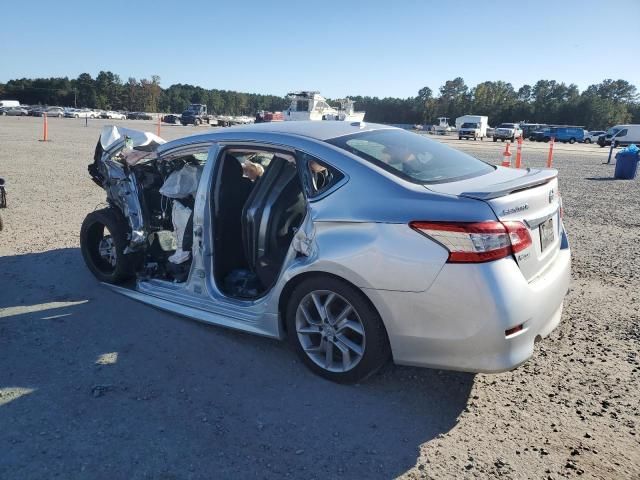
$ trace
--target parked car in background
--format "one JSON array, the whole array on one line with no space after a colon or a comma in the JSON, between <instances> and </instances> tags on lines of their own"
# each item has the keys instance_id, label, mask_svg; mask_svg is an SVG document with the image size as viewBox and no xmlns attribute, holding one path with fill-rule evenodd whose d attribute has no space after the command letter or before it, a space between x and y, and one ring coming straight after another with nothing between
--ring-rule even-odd
<instances>
[{"instance_id":1,"label":"parked car in background","mask_svg":"<svg viewBox=\"0 0 640 480\"><path fill-rule=\"evenodd\" d=\"M486 135L487 138L492 138L495 132L495 129L496 128L487 126Z\"/></svg>"},{"instance_id":2,"label":"parked car in background","mask_svg":"<svg viewBox=\"0 0 640 480\"><path fill-rule=\"evenodd\" d=\"M140 120L152 120L153 118L150 114L143 112L128 112L126 116L127 119Z\"/></svg>"},{"instance_id":3,"label":"parked car in background","mask_svg":"<svg viewBox=\"0 0 640 480\"><path fill-rule=\"evenodd\" d=\"M588 144L593 143L597 143L600 136L606 134L606 131L601 131L595 130L593 131L587 132L585 135L584 142Z\"/></svg>"},{"instance_id":4,"label":"parked car in background","mask_svg":"<svg viewBox=\"0 0 640 480\"><path fill-rule=\"evenodd\" d=\"M162 117L162 122L172 124L180 124L181 122L181 115L177 114L167 114Z\"/></svg>"},{"instance_id":5,"label":"parked car in background","mask_svg":"<svg viewBox=\"0 0 640 480\"><path fill-rule=\"evenodd\" d=\"M516 169L494 166L418 134L383 125L336 121L293 121L234 127L166 142L152 134L110 126L102 130L89 171L94 182L105 190L109 206L95 211L91 202L80 232L81 251L89 271L117 292L137 300L197 320L288 341L304 363L317 374L336 382L357 382L372 374L392 358L398 364L496 373L517 367L534 354L534 342L549 335L560 322L564 299L569 286L571 254L563 222L556 169ZM171 219L162 213L171 208ZM245 173L254 171L254 181Z\"/></svg>"},{"instance_id":6,"label":"parked car in background","mask_svg":"<svg viewBox=\"0 0 640 480\"><path fill-rule=\"evenodd\" d=\"M505 140L509 140L513 142L518 138L522 136L522 131L518 124L512 123L501 123L495 130L493 136L493 141L495 142L499 139L504 142Z\"/></svg>"},{"instance_id":7,"label":"parked car in background","mask_svg":"<svg viewBox=\"0 0 640 480\"><path fill-rule=\"evenodd\" d=\"M7 108L3 111L3 115L10 116L27 116L29 115L29 111L25 108L21 106L17 107L12 107Z\"/></svg>"},{"instance_id":8,"label":"parked car in background","mask_svg":"<svg viewBox=\"0 0 640 480\"><path fill-rule=\"evenodd\" d=\"M34 105L32 106L23 106L28 112L29 117L30 116L40 116L44 110L45 108L44 106L40 105Z\"/></svg>"},{"instance_id":9,"label":"parked car in background","mask_svg":"<svg viewBox=\"0 0 640 480\"><path fill-rule=\"evenodd\" d=\"M96 118L97 114L93 110L86 108L82 109L70 109L65 112L64 115L67 118Z\"/></svg>"},{"instance_id":10,"label":"parked car in background","mask_svg":"<svg viewBox=\"0 0 640 480\"><path fill-rule=\"evenodd\" d=\"M617 125L607 130L606 134L600 136L597 143L602 147L611 145L613 141L614 147L620 146L624 146L632 144L640 144L640 124L627 124L625 125Z\"/></svg>"},{"instance_id":11,"label":"parked car in background","mask_svg":"<svg viewBox=\"0 0 640 480\"><path fill-rule=\"evenodd\" d=\"M123 120L127 118L127 116L123 113L112 111L104 111L100 113L100 118L107 119L112 119Z\"/></svg>"},{"instance_id":12,"label":"parked car in background","mask_svg":"<svg viewBox=\"0 0 640 480\"><path fill-rule=\"evenodd\" d=\"M31 113L32 116L36 116L40 117L46 112L48 117L55 117L62 118L64 115L64 111L65 111L63 107L51 106L53 107L42 107L38 109L34 109Z\"/></svg>"}]
</instances>

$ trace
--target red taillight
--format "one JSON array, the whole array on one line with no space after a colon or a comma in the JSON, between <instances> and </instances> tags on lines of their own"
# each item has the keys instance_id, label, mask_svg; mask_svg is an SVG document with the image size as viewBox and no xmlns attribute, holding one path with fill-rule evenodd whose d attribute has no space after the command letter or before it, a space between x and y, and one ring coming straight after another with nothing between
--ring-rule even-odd
<instances>
[{"instance_id":1,"label":"red taillight","mask_svg":"<svg viewBox=\"0 0 640 480\"><path fill-rule=\"evenodd\" d=\"M530 246L532 242L527 228L523 223L514 221L506 222L493 221L479 222L431 222L415 221L410 223L410 227L431 238L445 247L449 252L448 263L474 263L485 262L500 259L516 253Z\"/></svg>"}]
</instances>

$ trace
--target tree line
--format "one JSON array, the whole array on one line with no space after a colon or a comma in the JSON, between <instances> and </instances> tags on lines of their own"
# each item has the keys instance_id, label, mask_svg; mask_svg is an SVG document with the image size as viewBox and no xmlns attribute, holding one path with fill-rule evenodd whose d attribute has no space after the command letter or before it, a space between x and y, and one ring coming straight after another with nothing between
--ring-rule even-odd
<instances>
[{"instance_id":1,"label":"tree line","mask_svg":"<svg viewBox=\"0 0 640 480\"><path fill-rule=\"evenodd\" d=\"M358 110L366 110L366 120L373 122L408 124L435 124L438 116L452 119L465 114L487 115L491 125L507 122L525 121L539 123L580 125L592 129L623 123L640 123L640 100L636 86L627 81L607 79L580 92L576 85L552 80L540 80L532 85L524 85L516 90L511 83L500 81L485 81L473 87L466 86L463 78L459 77L445 82L435 95L430 87L421 88L416 96L407 98L352 96ZM289 101L284 97L205 88L187 84L175 84L165 88L160 87L160 76L138 79L131 77L124 81L117 75L108 71L102 71L94 78L86 72L74 79L58 78L14 79L0 85L0 98L15 99L24 104L58 105L116 110L181 113L191 103L204 103L213 113L235 115L254 115L258 110L279 111L288 107Z\"/></svg>"}]
</instances>

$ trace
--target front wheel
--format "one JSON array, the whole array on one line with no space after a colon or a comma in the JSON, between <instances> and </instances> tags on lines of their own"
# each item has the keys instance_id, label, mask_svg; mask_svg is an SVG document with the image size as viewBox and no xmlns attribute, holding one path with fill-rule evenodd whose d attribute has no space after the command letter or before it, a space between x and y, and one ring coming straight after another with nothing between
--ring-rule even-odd
<instances>
[{"instance_id":1,"label":"front wheel","mask_svg":"<svg viewBox=\"0 0 640 480\"><path fill-rule=\"evenodd\" d=\"M584 141L584 143L589 144L591 144L592 143L590 138L586 138Z\"/></svg>"},{"instance_id":2,"label":"front wheel","mask_svg":"<svg viewBox=\"0 0 640 480\"><path fill-rule=\"evenodd\" d=\"M497 142L497 138L495 137L493 137L493 142Z\"/></svg>"},{"instance_id":3,"label":"front wheel","mask_svg":"<svg viewBox=\"0 0 640 480\"><path fill-rule=\"evenodd\" d=\"M123 283L134 275L138 258L137 254L123 254L128 242L127 238L128 224L120 212L110 207L92 212L87 215L81 226L80 239L81 252L87 266L99 281L114 284Z\"/></svg>"},{"instance_id":4,"label":"front wheel","mask_svg":"<svg viewBox=\"0 0 640 480\"><path fill-rule=\"evenodd\" d=\"M288 337L289 341L305 365L317 374L329 380L341 383L356 383L375 373L390 357L390 350L386 331L379 315L360 290L344 281L333 277L319 276L303 280L293 291L288 303L285 317Z\"/></svg>"}]
</instances>

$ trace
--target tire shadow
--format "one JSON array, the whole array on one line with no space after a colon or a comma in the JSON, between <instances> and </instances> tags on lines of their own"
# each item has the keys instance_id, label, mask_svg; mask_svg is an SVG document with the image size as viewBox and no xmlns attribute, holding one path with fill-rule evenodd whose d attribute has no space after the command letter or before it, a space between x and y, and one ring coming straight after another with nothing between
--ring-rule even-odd
<instances>
[{"instance_id":1,"label":"tire shadow","mask_svg":"<svg viewBox=\"0 0 640 480\"><path fill-rule=\"evenodd\" d=\"M102 288L84 266L79 249L73 248L0 258L0 445L0 478L82 477L105 478L282 478L386 478L398 476L415 466L421 445L452 429L466 407L474 379L472 374L390 366L361 385L347 386L333 384L314 375L301 364L285 343L205 325L156 310Z\"/></svg>"}]
</instances>

